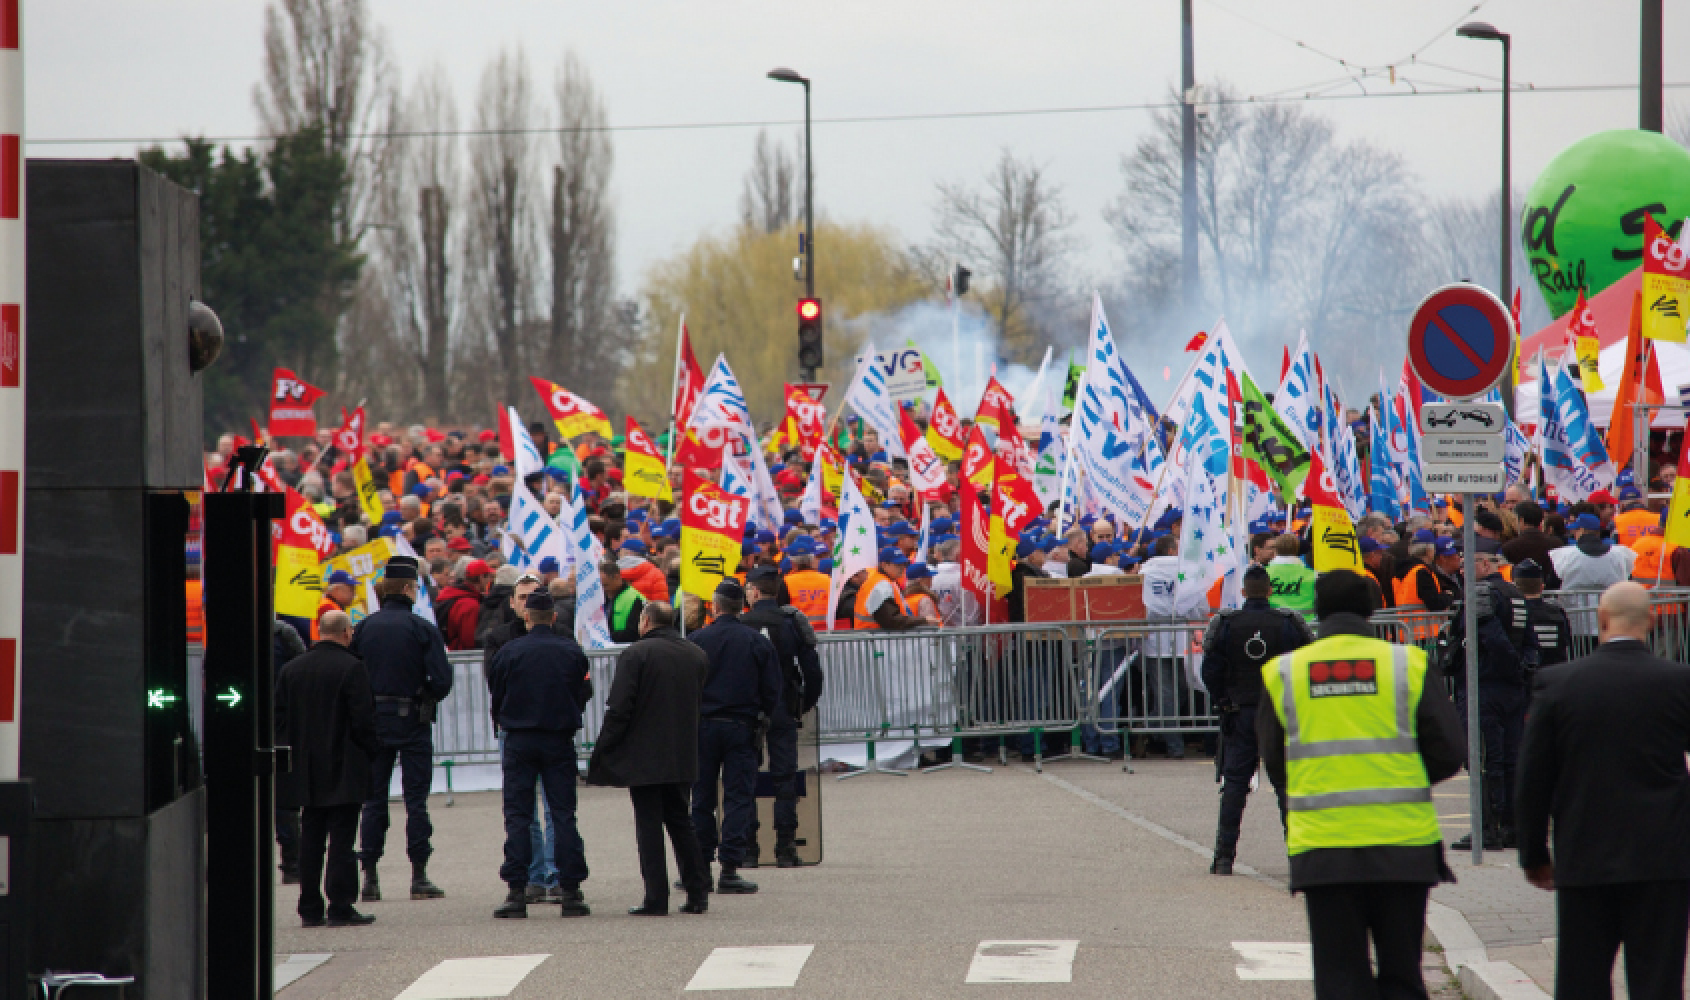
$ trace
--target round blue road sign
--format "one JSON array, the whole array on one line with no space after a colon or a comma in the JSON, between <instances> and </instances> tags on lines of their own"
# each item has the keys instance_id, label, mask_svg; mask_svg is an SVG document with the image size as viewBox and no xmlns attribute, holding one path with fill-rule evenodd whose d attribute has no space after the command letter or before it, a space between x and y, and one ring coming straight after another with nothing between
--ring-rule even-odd
<instances>
[{"instance_id":1,"label":"round blue road sign","mask_svg":"<svg viewBox=\"0 0 1690 1000\"><path fill-rule=\"evenodd\" d=\"M1511 316L1506 306L1489 291L1472 284L1459 283L1437 289L1421 302L1411 321L1408 339L1408 360L1415 374L1428 389L1450 399L1466 399L1480 396L1495 386L1509 369L1514 341Z\"/></svg>"}]
</instances>

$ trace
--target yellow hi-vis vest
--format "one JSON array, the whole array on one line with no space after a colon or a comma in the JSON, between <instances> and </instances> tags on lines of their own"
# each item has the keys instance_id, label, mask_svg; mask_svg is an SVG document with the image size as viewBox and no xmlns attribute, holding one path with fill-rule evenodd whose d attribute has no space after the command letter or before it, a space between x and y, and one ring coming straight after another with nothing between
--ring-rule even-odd
<instances>
[{"instance_id":1,"label":"yellow hi-vis vest","mask_svg":"<svg viewBox=\"0 0 1690 1000\"><path fill-rule=\"evenodd\" d=\"M1332 636L1263 664L1264 695L1271 699L1285 733L1288 807L1287 851L1294 856L1310 849L1432 845L1442 840L1429 780L1418 748L1416 711L1426 678L1427 658L1422 650L1359 636Z\"/></svg>"}]
</instances>

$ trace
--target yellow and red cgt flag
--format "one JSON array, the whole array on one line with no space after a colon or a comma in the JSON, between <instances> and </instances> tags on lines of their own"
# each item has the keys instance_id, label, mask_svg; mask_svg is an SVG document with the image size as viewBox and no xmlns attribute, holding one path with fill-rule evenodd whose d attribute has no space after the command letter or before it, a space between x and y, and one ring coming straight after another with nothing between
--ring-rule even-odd
<instances>
[{"instance_id":1,"label":"yellow and red cgt flag","mask_svg":"<svg viewBox=\"0 0 1690 1000\"><path fill-rule=\"evenodd\" d=\"M1365 572L1355 527L1342 503L1337 497L1334 477L1322 460L1318 450L1310 450L1310 468L1303 487L1311 507L1311 539L1314 570L1318 573L1336 569Z\"/></svg>"},{"instance_id":2,"label":"yellow and red cgt flag","mask_svg":"<svg viewBox=\"0 0 1690 1000\"><path fill-rule=\"evenodd\" d=\"M837 499L841 494L845 465L844 458L834 445L824 441L819 448L817 460L822 463L823 486L824 494Z\"/></svg>"},{"instance_id":3,"label":"yellow and red cgt flag","mask_svg":"<svg viewBox=\"0 0 1690 1000\"><path fill-rule=\"evenodd\" d=\"M970 428L966 446L963 453L961 472L963 477L977 488L982 489L990 488L994 480L994 462L992 449L987 445L983 433L977 424Z\"/></svg>"},{"instance_id":4,"label":"yellow and red cgt flag","mask_svg":"<svg viewBox=\"0 0 1690 1000\"><path fill-rule=\"evenodd\" d=\"M1678 476L1675 481L1664 532L1665 541L1669 546L1684 547L1690 546L1690 447L1685 447L1685 440L1681 435L1681 452L1678 464ZM1686 428L1690 431L1690 421Z\"/></svg>"},{"instance_id":5,"label":"yellow and red cgt flag","mask_svg":"<svg viewBox=\"0 0 1690 1000\"><path fill-rule=\"evenodd\" d=\"M974 420L976 426L983 424L999 431L1003 422L1014 423L1013 411L1014 401L1013 396L993 377L989 378L986 388L982 395Z\"/></svg>"},{"instance_id":6,"label":"yellow and red cgt flag","mask_svg":"<svg viewBox=\"0 0 1690 1000\"><path fill-rule=\"evenodd\" d=\"M942 387L938 392L928 424L926 436L934 452L945 461L956 461L962 456L965 442L960 422L954 408Z\"/></svg>"},{"instance_id":7,"label":"yellow and red cgt flag","mask_svg":"<svg viewBox=\"0 0 1690 1000\"><path fill-rule=\"evenodd\" d=\"M379 525L386 511L379 495L383 484L375 478L369 465L364 443L365 411L361 406L349 413L343 410L343 419L333 438L333 444L349 462L360 504L366 518L371 525Z\"/></svg>"},{"instance_id":8,"label":"yellow and red cgt flag","mask_svg":"<svg viewBox=\"0 0 1690 1000\"><path fill-rule=\"evenodd\" d=\"M272 524L274 577L274 610L278 614L314 620L323 589L321 563L323 557L333 552L333 542L329 539L327 529L306 498L295 490L287 488L284 519Z\"/></svg>"},{"instance_id":9,"label":"yellow and red cgt flag","mask_svg":"<svg viewBox=\"0 0 1690 1000\"><path fill-rule=\"evenodd\" d=\"M1004 597L1013 584L1011 573L1015 546L1021 532L1042 510L1042 503L1031 481L1016 470L1014 463L999 461L994 463L996 474L992 496L988 538L988 573L998 597Z\"/></svg>"},{"instance_id":10,"label":"yellow and red cgt flag","mask_svg":"<svg viewBox=\"0 0 1690 1000\"><path fill-rule=\"evenodd\" d=\"M665 471L663 458L647 435L631 415L626 417L624 477L624 488L628 493L638 496L672 500L673 496Z\"/></svg>"},{"instance_id":11,"label":"yellow and red cgt flag","mask_svg":"<svg viewBox=\"0 0 1690 1000\"><path fill-rule=\"evenodd\" d=\"M720 580L734 572L740 561L745 526L750 508L750 500L727 494L716 484L698 476L688 469L683 480L684 497L681 507L681 557L680 580L682 591L708 601Z\"/></svg>"},{"instance_id":12,"label":"yellow and red cgt flag","mask_svg":"<svg viewBox=\"0 0 1690 1000\"><path fill-rule=\"evenodd\" d=\"M1644 308L1641 326L1644 339L1686 343L1686 320L1690 310L1690 250L1681 243L1673 240L1649 214L1645 212L1644 257L1641 291Z\"/></svg>"},{"instance_id":13,"label":"yellow and red cgt flag","mask_svg":"<svg viewBox=\"0 0 1690 1000\"><path fill-rule=\"evenodd\" d=\"M1600 375L1599 364L1600 342L1593 311L1588 306L1584 288L1580 287L1574 309L1570 312L1566 333L1568 350L1563 354L1564 360L1568 358L1576 359L1576 367L1582 387L1586 393L1600 391L1605 387Z\"/></svg>"},{"instance_id":14,"label":"yellow and red cgt flag","mask_svg":"<svg viewBox=\"0 0 1690 1000\"><path fill-rule=\"evenodd\" d=\"M614 436L610 422L604 412L585 399L547 380L531 376L531 382L542 398L549 413L563 438L568 441L589 432L598 433L608 441Z\"/></svg>"},{"instance_id":15,"label":"yellow and red cgt flag","mask_svg":"<svg viewBox=\"0 0 1690 1000\"><path fill-rule=\"evenodd\" d=\"M705 377L695 357L683 315L680 324L675 381L674 414L676 427L687 427L694 406L704 387Z\"/></svg>"},{"instance_id":16,"label":"yellow and red cgt flag","mask_svg":"<svg viewBox=\"0 0 1690 1000\"><path fill-rule=\"evenodd\" d=\"M777 446L782 450L791 447L798 447L804 461L813 461L817 447L821 442L825 431L826 409L803 389L786 383L785 388L786 416L777 432Z\"/></svg>"},{"instance_id":17,"label":"yellow and red cgt flag","mask_svg":"<svg viewBox=\"0 0 1690 1000\"><path fill-rule=\"evenodd\" d=\"M910 483L924 503L938 503L946 483L944 465L914 422L908 409L899 405L900 433L901 441L906 451L910 473Z\"/></svg>"}]
</instances>

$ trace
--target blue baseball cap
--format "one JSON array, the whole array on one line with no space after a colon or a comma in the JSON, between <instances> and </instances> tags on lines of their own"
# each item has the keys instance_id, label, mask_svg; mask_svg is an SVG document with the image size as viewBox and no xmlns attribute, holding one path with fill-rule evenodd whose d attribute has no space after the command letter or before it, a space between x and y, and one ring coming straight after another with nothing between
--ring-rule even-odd
<instances>
[{"instance_id":1,"label":"blue baseball cap","mask_svg":"<svg viewBox=\"0 0 1690 1000\"><path fill-rule=\"evenodd\" d=\"M1053 536L1049 535L1044 535L1039 538L1038 543L1040 551L1048 553L1064 543Z\"/></svg>"},{"instance_id":2,"label":"blue baseball cap","mask_svg":"<svg viewBox=\"0 0 1690 1000\"><path fill-rule=\"evenodd\" d=\"M1182 511L1177 509L1170 508L1164 512L1155 525L1155 530L1160 531L1167 531L1171 529L1172 525L1182 519Z\"/></svg>"},{"instance_id":3,"label":"blue baseball cap","mask_svg":"<svg viewBox=\"0 0 1690 1000\"><path fill-rule=\"evenodd\" d=\"M1020 559L1025 559L1035 552L1040 551L1037 541L1031 538L1024 538L1016 545L1016 557Z\"/></svg>"},{"instance_id":4,"label":"blue baseball cap","mask_svg":"<svg viewBox=\"0 0 1690 1000\"><path fill-rule=\"evenodd\" d=\"M1117 554L1120 549L1111 542L1102 542L1092 547L1090 555L1091 561L1095 563L1100 563Z\"/></svg>"},{"instance_id":5,"label":"blue baseball cap","mask_svg":"<svg viewBox=\"0 0 1690 1000\"><path fill-rule=\"evenodd\" d=\"M772 531L762 530L756 533L756 542L760 545L767 545L774 544L777 539Z\"/></svg>"},{"instance_id":6,"label":"blue baseball cap","mask_svg":"<svg viewBox=\"0 0 1690 1000\"><path fill-rule=\"evenodd\" d=\"M344 570L336 570L331 572L326 582L326 586L343 585L355 587L357 582L355 578Z\"/></svg>"},{"instance_id":7,"label":"blue baseball cap","mask_svg":"<svg viewBox=\"0 0 1690 1000\"><path fill-rule=\"evenodd\" d=\"M504 465L497 465L491 471L491 475L496 476L510 475L510 469Z\"/></svg>"},{"instance_id":8,"label":"blue baseball cap","mask_svg":"<svg viewBox=\"0 0 1690 1000\"><path fill-rule=\"evenodd\" d=\"M1601 531L1601 521L1595 514L1585 513L1575 518L1571 528L1575 530L1586 530Z\"/></svg>"},{"instance_id":9,"label":"blue baseball cap","mask_svg":"<svg viewBox=\"0 0 1690 1000\"><path fill-rule=\"evenodd\" d=\"M1432 530L1423 528L1414 532L1411 540L1415 543L1435 543L1437 536Z\"/></svg>"},{"instance_id":10,"label":"blue baseball cap","mask_svg":"<svg viewBox=\"0 0 1690 1000\"><path fill-rule=\"evenodd\" d=\"M1454 540L1449 538L1440 538L1434 543L1436 556L1444 556L1460 554L1461 550Z\"/></svg>"},{"instance_id":11,"label":"blue baseball cap","mask_svg":"<svg viewBox=\"0 0 1690 1000\"><path fill-rule=\"evenodd\" d=\"M1371 536L1362 536L1358 541L1359 550L1363 554L1370 554L1381 550L1385 547Z\"/></svg>"},{"instance_id":12,"label":"blue baseball cap","mask_svg":"<svg viewBox=\"0 0 1690 1000\"><path fill-rule=\"evenodd\" d=\"M895 547L887 547L881 549L878 554L878 561L882 563L888 563L901 566L908 565L908 560L901 550Z\"/></svg>"},{"instance_id":13,"label":"blue baseball cap","mask_svg":"<svg viewBox=\"0 0 1690 1000\"><path fill-rule=\"evenodd\" d=\"M621 544L621 550L641 555L645 555L648 551L648 548L644 541L636 537L624 538Z\"/></svg>"},{"instance_id":14,"label":"blue baseball cap","mask_svg":"<svg viewBox=\"0 0 1690 1000\"><path fill-rule=\"evenodd\" d=\"M785 511L783 516L785 524L795 526L803 524L804 522L803 514L798 510L794 508L790 508Z\"/></svg>"},{"instance_id":15,"label":"blue baseball cap","mask_svg":"<svg viewBox=\"0 0 1690 1000\"><path fill-rule=\"evenodd\" d=\"M560 566L559 561L554 557L548 556L541 559L538 564L538 571L542 573L556 573L560 572Z\"/></svg>"},{"instance_id":16,"label":"blue baseball cap","mask_svg":"<svg viewBox=\"0 0 1690 1000\"><path fill-rule=\"evenodd\" d=\"M914 563L907 568L905 576L909 580L915 580L931 578L933 574L932 570L924 563Z\"/></svg>"},{"instance_id":17,"label":"blue baseball cap","mask_svg":"<svg viewBox=\"0 0 1690 1000\"><path fill-rule=\"evenodd\" d=\"M930 526L931 531L935 534L945 534L950 532L954 526L954 520L948 516L933 519Z\"/></svg>"},{"instance_id":18,"label":"blue baseball cap","mask_svg":"<svg viewBox=\"0 0 1690 1000\"><path fill-rule=\"evenodd\" d=\"M786 549L786 554L793 556L804 556L813 555L816 551L816 543L812 537L805 535L799 535Z\"/></svg>"},{"instance_id":19,"label":"blue baseball cap","mask_svg":"<svg viewBox=\"0 0 1690 1000\"><path fill-rule=\"evenodd\" d=\"M742 543L741 552L742 556L756 553L760 551L759 546L753 541L746 541Z\"/></svg>"},{"instance_id":20,"label":"blue baseball cap","mask_svg":"<svg viewBox=\"0 0 1690 1000\"><path fill-rule=\"evenodd\" d=\"M919 533L910 526L907 521L900 520L895 522L884 530L888 537L919 537Z\"/></svg>"}]
</instances>

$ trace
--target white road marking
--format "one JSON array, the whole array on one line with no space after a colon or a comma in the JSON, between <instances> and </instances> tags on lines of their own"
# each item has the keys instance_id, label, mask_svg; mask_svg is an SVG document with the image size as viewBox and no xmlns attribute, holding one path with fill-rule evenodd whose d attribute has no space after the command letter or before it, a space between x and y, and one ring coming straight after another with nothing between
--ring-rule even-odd
<instances>
[{"instance_id":1,"label":"white road marking","mask_svg":"<svg viewBox=\"0 0 1690 1000\"><path fill-rule=\"evenodd\" d=\"M285 962L276 963L274 973L274 989L278 992L306 975L332 958L332 953L320 953L318 954L297 954L288 956Z\"/></svg>"},{"instance_id":2,"label":"white road marking","mask_svg":"<svg viewBox=\"0 0 1690 1000\"><path fill-rule=\"evenodd\" d=\"M980 941L965 980L966 984L1044 983L1068 983L1072 981L1072 966L1079 942L1074 940L1018 941Z\"/></svg>"},{"instance_id":3,"label":"white road marking","mask_svg":"<svg viewBox=\"0 0 1690 1000\"><path fill-rule=\"evenodd\" d=\"M716 947L700 966L685 989L689 991L700 991L795 987L804 966L813 950L814 945L790 945L786 946Z\"/></svg>"},{"instance_id":4,"label":"white road marking","mask_svg":"<svg viewBox=\"0 0 1690 1000\"><path fill-rule=\"evenodd\" d=\"M549 954L514 955L445 960L425 973L394 1000L479 1000L508 996L536 967L549 958Z\"/></svg>"},{"instance_id":5,"label":"white road marking","mask_svg":"<svg viewBox=\"0 0 1690 1000\"><path fill-rule=\"evenodd\" d=\"M1246 964L1234 967L1238 978L1242 980L1313 981L1311 945L1307 943L1285 942L1233 942L1232 945Z\"/></svg>"}]
</instances>

